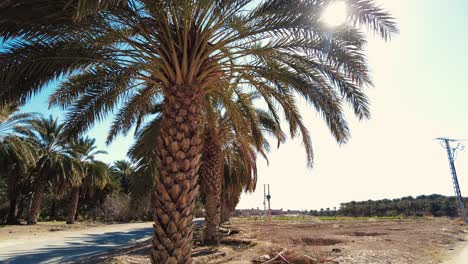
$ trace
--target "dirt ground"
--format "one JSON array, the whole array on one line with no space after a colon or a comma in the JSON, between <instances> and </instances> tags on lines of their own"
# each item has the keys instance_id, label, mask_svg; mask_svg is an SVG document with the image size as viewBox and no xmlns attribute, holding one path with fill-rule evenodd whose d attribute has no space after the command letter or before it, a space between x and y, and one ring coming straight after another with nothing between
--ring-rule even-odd
<instances>
[{"instance_id":1,"label":"dirt ground","mask_svg":"<svg viewBox=\"0 0 468 264\"><path fill-rule=\"evenodd\" d=\"M374 219L360 220L322 221L313 218L298 221L290 220L277 220L267 224L262 220L244 219L233 219L232 224L223 228L224 237L221 242L221 246L214 248L200 246L201 230L195 233L194 263L229 263L233 264L250 263L287 263L378 264L421 264L440 263L464 243L468 230L455 221L447 219L425 219L382 220ZM149 250L149 242L143 242L134 247L82 263L128 264L139 263L150 263L148 258Z\"/></svg>"},{"instance_id":2,"label":"dirt ground","mask_svg":"<svg viewBox=\"0 0 468 264\"><path fill-rule=\"evenodd\" d=\"M91 227L96 227L103 226L106 224L94 222L77 222L73 225L68 225L63 221L52 221L50 222L40 222L35 225L0 225L0 241L10 239L11 239L14 235L15 239L24 238L28 238L32 236L37 236L43 233L63 231L70 230L78 230L85 229Z\"/></svg>"}]
</instances>

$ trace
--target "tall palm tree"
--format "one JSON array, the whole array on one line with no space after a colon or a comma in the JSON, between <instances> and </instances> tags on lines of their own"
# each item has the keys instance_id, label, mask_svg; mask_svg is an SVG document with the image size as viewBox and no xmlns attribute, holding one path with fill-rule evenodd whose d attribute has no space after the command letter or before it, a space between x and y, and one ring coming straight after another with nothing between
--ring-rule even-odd
<instances>
[{"instance_id":1,"label":"tall palm tree","mask_svg":"<svg viewBox=\"0 0 468 264\"><path fill-rule=\"evenodd\" d=\"M205 98L203 110L205 114L204 121L204 144L202 163L200 170L200 187L204 194L205 200L205 219L204 240L205 244L218 244L218 230L220 222L221 193L224 161L224 147L230 148L233 140L241 150L248 152L251 148L264 154L270 147L264 136L264 132L277 138L279 143L285 141L285 136L281 130L278 119L269 113L255 108L252 95L245 94L238 92L237 96L243 98L230 101L227 108L219 108L222 104L214 98ZM139 166L136 179L140 179L139 185L148 187L139 189L149 193L154 179L154 174L146 173L154 171L156 156L153 139L158 137L162 109L161 105L155 105L153 109L149 114L156 117L137 134L137 142L129 154ZM304 142L307 150L308 134L304 134ZM154 165L148 168L148 163ZM249 160L245 162L256 162Z\"/></svg>"},{"instance_id":2,"label":"tall palm tree","mask_svg":"<svg viewBox=\"0 0 468 264\"><path fill-rule=\"evenodd\" d=\"M350 103L358 119L369 118L368 100L362 88L371 84L368 68L363 50L366 39L361 30L364 26L386 39L398 30L391 16L372 1L349 0L349 23L329 32L321 21L321 12L331 0L260 1L250 0L214 0L148 1L144 0L108 1L84 0L72 1L62 0L49 2L20 0L5 2L0 5L0 36L7 41L19 36L1 55L0 67L1 100L23 102L53 78L71 75L52 96L51 103L69 107L67 119L67 134L82 133L113 110L121 106L113 130L128 130L142 111L148 110L155 100L163 100L163 111L157 143L158 175L155 180L156 197L155 201L156 211L152 261L156 263L191 263L192 212L197 191L198 172L201 162L203 137L202 132L202 107L204 94L239 87L258 91L270 109L279 104L290 123L296 122L298 115L294 94L303 97L321 114L336 139L343 144L349 137L349 130L342 109L343 102ZM297 133L297 125L293 125L293 134Z\"/></svg>"},{"instance_id":3,"label":"tall palm tree","mask_svg":"<svg viewBox=\"0 0 468 264\"><path fill-rule=\"evenodd\" d=\"M78 180L71 185L72 190L71 195L72 198L67 218L67 224L74 224L75 218L77 211L81 189L93 193L95 189L102 190L110 180L108 174L108 165L95 159L98 154L107 154L107 152L97 149L96 140L86 137L82 137L72 144L72 147L75 151L75 157L77 160L79 165L78 176Z\"/></svg>"},{"instance_id":4,"label":"tall palm tree","mask_svg":"<svg viewBox=\"0 0 468 264\"><path fill-rule=\"evenodd\" d=\"M32 171L33 179L33 191L28 211L28 215L27 224L36 224L40 214L43 198L47 189L49 182L53 182L54 190L60 191L71 182L76 181L78 166L74 157L73 149L69 145L62 135L63 128L63 124L59 124L58 120L50 116L48 118L42 117L30 121L30 129L24 129L20 131L23 135L28 136L28 140L37 150L36 162Z\"/></svg>"},{"instance_id":5,"label":"tall palm tree","mask_svg":"<svg viewBox=\"0 0 468 264\"><path fill-rule=\"evenodd\" d=\"M200 184L206 198L205 211L206 226L204 236L205 243L210 244L215 244L219 242L218 230L221 220L221 195L224 170L223 171L225 155L230 152L234 145L238 150L242 150L246 156L256 156L249 151L259 152L266 157L265 153L269 150L269 144L266 138L266 134L273 136L278 140L278 145L286 139L285 135L281 129L278 119L275 119L276 112L270 113L254 107L254 97L244 94L237 94L242 96L244 100L235 100L234 103L238 109L237 113L233 113L232 108L227 111L218 111L218 113L210 114L215 116L211 122L208 122L204 130L204 139L203 162L200 169ZM303 134L303 140L307 151L310 146L307 145L308 139L308 134ZM245 160L244 163L257 162L254 160Z\"/></svg>"},{"instance_id":6,"label":"tall palm tree","mask_svg":"<svg viewBox=\"0 0 468 264\"><path fill-rule=\"evenodd\" d=\"M255 148L251 145L240 145L235 140L231 140L226 148L226 151L224 159L224 174L222 185L222 191L221 195L222 199L221 210L221 222L229 221L230 215L237 205L240 200L240 197L243 192L252 192L255 190L257 182L257 172Z\"/></svg>"}]
</instances>

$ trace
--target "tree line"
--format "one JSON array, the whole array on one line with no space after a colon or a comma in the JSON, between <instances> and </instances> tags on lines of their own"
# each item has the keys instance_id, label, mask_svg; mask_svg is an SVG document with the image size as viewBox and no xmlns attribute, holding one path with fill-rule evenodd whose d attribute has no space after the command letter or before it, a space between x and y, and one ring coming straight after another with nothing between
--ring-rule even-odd
<instances>
[{"instance_id":1,"label":"tree line","mask_svg":"<svg viewBox=\"0 0 468 264\"><path fill-rule=\"evenodd\" d=\"M9 105L0 106L0 179L0 224L20 224L23 219L28 224L34 224L40 221L65 220L67 224L74 224L76 219L90 220L113 221L152 220L151 198L154 184L154 179L145 166L136 166L136 161L120 160L108 164L97 159L96 155L107 155L105 151L97 149L96 140L88 137L80 137L74 140L67 140L63 134L63 124L51 116L45 117L36 113L17 113L17 108ZM252 189L254 179L250 176L239 177L233 175L245 175L236 167L231 167L226 162L224 167L223 202L220 209L222 221L227 221L239 201L241 193ZM200 217L206 201L205 193L198 193L195 214ZM230 158L236 158L233 154Z\"/></svg>"},{"instance_id":2,"label":"tree line","mask_svg":"<svg viewBox=\"0 0 468 264\"><path fill-rule=\"evenodd\" d=\"M339 216L362 217L389 217L404 216L408 217L421 216L431 216L438 217L442 216L453 217L459 216L456 197L449 197L436 194L430 195L422 195L415 197L410 196L394 199L371 200L365 201L353 201L340 204L338 211L336 207L332 209L329 208L317 210L310 210L308 214L316 216ZM468 206L468 198L464 198L465 208Z\"/></svg>"}]
</instances>

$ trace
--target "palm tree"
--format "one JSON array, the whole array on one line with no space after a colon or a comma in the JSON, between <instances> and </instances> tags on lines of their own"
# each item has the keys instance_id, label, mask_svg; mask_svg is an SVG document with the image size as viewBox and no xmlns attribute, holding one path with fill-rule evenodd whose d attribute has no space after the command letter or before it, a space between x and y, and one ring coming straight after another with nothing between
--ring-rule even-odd
<instances>
[{"instance_id":1,"label":"palm tree","mask_svg":"<svg viewBox=\"0 0 468 264\"><path fill-rule=\"evenodd\" d=\"M41 117L30 121L30 129L24 129L20 131L24 136L29 136L27 140L36 148L38 153L36 158L36 162L32 171L33 179L33 190L28 212L27 224L36 224L40 213L43 198L49 182L53 182L54 191L62 193L65 188L69 184L78 180L76 176L77 175L78 165L74 157L73 149L67 143L62 135L63 128L63 124L59 124L58 120L51 116L47 118Z\"/></svg>"},{"instance_id":2,"label":"palm tree","mask_svg":"<svg viewBox=\"0 0 468 264\"><path fill-rule=\"evenodd\" d=\"M87 190L91 194L93 194L95 189L102 190L110 180L108 174L108 165L102 162L95 160L95 156L101 154L107 154L107 152L101 150L97 150L96 141L97 140L86 137L82 137L73 143L72 147L75 151L75 158L77 159L79 166L78 176L79 180L72 184L71 198L72 197L66 224L74 224L78 206L80 193L81 189Z\"/></svg>"},{"instance_id":3,"label":"palm tree","mask_svg":"<svg viewBox=\"0 0 468 264\"><path fill-rule=\"evenodd\" d=\"M156 99L164 103L157 143L158 175L155 180L156 197L155 201L156 211L152 261L156 263L191 263L192 212L197 192L198 173L203 149L202 116L203 95L227 89L252 89L260 94L270 110L278 104L292 125L293 134L297 134L297 122L299 118L294 95L302 96L322 115L333 135L342 144L349 138L349 131L342 109L343 103L350 103L358 119L369 118L368 100L362 88L371 84L368 68L363 50L366 40L360 29L365 26L387 40L398 30L390 15L371 1L349 0L349 24L343 25L330 32L322 24L321 13L330 0L263 1L245 0L214 0L150 1L142 0L112 1L81 0L72 2L64 0L54 1L49 4L19 0L0 4L0 35L6 41L22 36L2 52L0 78L1 100L23 102L51 80L61 76L68 76L51 98L51 103L68 107L67 134L83 133L91 126L116 108L120 108L112 131L127 131L136 121L141 112L148 111ZM301 133L306 128L299 126Z\"/></svg>"},{"instance_id":4,"label":"palm tree","mask_svg":"<svg viewBox=\"0 0 468 264\"><path fill-rule=\"evenodd\" d=\"M27 129L29 121L36 116L35 114L21 113L14 113L17 109L16 107L8 105L0 106L0 165L1 169L0 173L0 177L5 178L8 186L8 190L7 193L10 204L7 219L7 224L17 224L18 222L16 216L17 200L22 182L27 180L27 174L35 159L35 152L33 147L16 133L16 129Z\"/></svg>"},{"instance_id":5,"label":"palm tree","mask_svg":"<svg viewBox=\"0 0 468 264\"><path fill-rule=\"evenodd\" d=\"M255 190L257 181L257 173L255 149L251 146L241 146L235 141L230 141L231 145L225 149L230 150L225 154L224 163L224 175L222 185L222 190L221 197L222 195L221 214L221 222L225 222L229 221L230 215L234 210L240 200L240 197L243 192L252 192Z\"/></svg>"},{"instance_id":6,"label":"palm tree","mask_svg":"<svg viewBox=\"0 0 468 264\"><path fill-rule=\"evenodd\" d=\"M110 172L111 176L119 180L120 186L122 191L127 194L129 193L129 185L130 179L135 172L135 168L133 166L129 161L123 160L118 160L120 161L115 161L113 165L110 168Z\"/></svg>"},{"instance_id":7,"label":"palm tree","mask_svg":"<svg viewBox=\"0 0 468 264\"><path fill-rule=\"evenodd\" d=\"M270 147L265 134L274 136L278 141L278 145L286 139L284 134L280 127L279 120L275 118L275 112L271 113L255 108L254 103L253 96L238 93L244 99L232 100L238 109L235 114L232 108L227 111L218 110L218 113L210 114L212 121L208 123L204 130L204 139L203 162L200 169L200 185L206 199L205 212L206 227L204 231L204 239L206 244L215 244L219 242L218 230L221 222L221 198L224 169L224 161L226 154L231 154L233 148L243 152L245 156L253 157L257 156L252 151L261 153L266 159L266 153ZM307 151L311 147L307 144L308 140L308 134L303 134L303 141ZM256 162L256 160L245 159L244 163Z\"/></svg>"},{"instance_id":8,"label":"palm tree","mask_svg":"<svg viewBox=\"0 0 468 264\"><path fill-rule=\"evenodd\" d=\"M204 137L203 162L200 169L200 186L205 198L205 219L204 240L205 244L218 244L218 230L220 222L221 194L224 160L224 147L230 148L233 140L242 151L248 152L251 148L263 153L269 149L268 143L264 137L263 131L278 138L278 145L285 140L285 136L281 130L278 120L267 112L255 108L252 95L245 94L238 92L237 96L243 98L230 101L227 108L219 108L222 104L214 98L206 98L203 110L205 114L204 121ZM137 134L136 144L131 150L129 154L139 166L137 177L132 177L139 180L137 186L147 186L139 189L145 193L151 192L151 188L154 181L154 171L156 156L154 149L153 139L158 137L161 115L161 105L155 105L150 113L155 116L153 120ZM308 134L304 134L306 149L311 147L306 144ZM225 100L228 95L224 95ZM246 162L256 162L250 160Z\"/></svg>"}]
</instances>

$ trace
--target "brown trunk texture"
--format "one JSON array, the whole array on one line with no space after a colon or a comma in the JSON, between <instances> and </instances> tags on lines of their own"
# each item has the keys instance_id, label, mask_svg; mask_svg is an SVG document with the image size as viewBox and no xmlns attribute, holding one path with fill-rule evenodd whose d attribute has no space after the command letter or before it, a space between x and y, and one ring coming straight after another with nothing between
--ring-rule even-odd
<instances>
[{"instance_id":1,"label":"brown trunk texture","mask_svg":"<svg viewBox=\"0 0 468 264\"><path fill-rule=\"evenodd\" d=\"M10 197L10 204L8 212L7 222L5 222L9 225L12 225L20 223L17 221L16 216L17 200L16 196L14 197Z\"/></svg>"},{"instance_id":2,"label":"brown trunk texture","mask_svg":"<svg viewBox=\"0 0 468 264\"><path fill-rule=\"evenodd\" d=\"M228 200L223 200L222 205L222 212L221 219L222 217L221 221L222 223L227 222L230 220L230 214L229 207L227 201Z\"/></svg>"},{"instance_id":3,"label":"brown trunk texture","mask_svg":"<svg viewBox=\"0 0 468 264\"><path fill-rule=\"evenodd\" d=\"M201 188L206 197L205 212L205 221L206 227L204 231L204 243L208 245L219 244L219 227L221 218L220 214L221 204L221 194L223 171L223 166L224 166L222 149L218 137L217 132L213 129L207 128L204 134L205 138L204 142L203 157L203 162L200 168Z\"/></svg>"},{"instance_id":4,"label":"brown trunk texture","mask_svg":"<svg viewBox=\"0 0 468 264\"><path fill-rule=\"evenodd\" d=\"M176 86L166 90L159 137L157 137L159 174L155 181L154 204L155 208L154 219L155 220L152 244L151 261L155 264L189 264L193 262L191 257L193 224L193 211L198 190L197 182L203 144L200 129L202 93L198 86Z\"/></svg>"},{"instance_id":5,"label":"brown trunk texture","mask_svg":"<svg viewBox=\"0 0 468 264\"><path fill-rule=\"evenodd\" d=\"M16 217L17 201L18 195L17 180L17 176L12 176L12 177L9 182L8 191L8 195L10 203L9 207L7 220L7 224L13 225L14 224L18 224L19 222Z\"/></svg>"},{"instance_id":6,"label":"brown trunk texture","mask_svg":"<svg viewBox=\"0 0 468 264\"><path fill-rule=\"evenodd\" d=\"M51 212L49 218L50 222L51 221L55 220L56 216L56 201L55 196L52 201L51 208Z\"/></svg>"},{"instance_id":7,"label":"brown trunk texture","mask_svg":"<svg viewBox=\"0 0 468 264\"><path fill-rule=\"evenodd\" d=\"M70 206L68 213L66 224L74 224L79 201L80 188L78 187L74 187L72 191L72 198Z\"/></svg>"},{"instance_id":8,"label":"brown trunk texture","mask_svg":"<svg viewBox=\"0 0 468 264\"><path fill-rule=\"evenodd\" d=\"M36 224L40 214L42 202L47 182L46 178L42 174L35 183L31 200L29 208L28 215L27 223L28 225L32 225Z\"/></svg>"},{"instance_id":9,"label":"brown trunk texture","mask_svg":"<svg viewBox=\"0 0 468 264\"><path fill-rule=\"evenodd\" d=\"M20 195L20 198L18 203L17 204L18 209L16 214L16 218L19 222L19 220L22 216L24 211L25 206L26 208L25 202L26 204L25 199L26 199L25 196Z\"/></svg>"}]
</instances>

